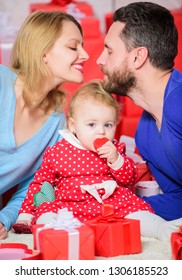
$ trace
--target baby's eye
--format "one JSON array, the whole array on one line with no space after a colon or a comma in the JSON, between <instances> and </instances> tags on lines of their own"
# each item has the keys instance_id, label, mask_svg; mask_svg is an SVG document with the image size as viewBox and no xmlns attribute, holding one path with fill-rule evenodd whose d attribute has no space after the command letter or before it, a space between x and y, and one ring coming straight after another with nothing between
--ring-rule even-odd
<instances>
[{"instance_id":1,"label":"baby's eye","mask_svg":"<svg viewBox=\"0 0 182 280\"><path fill-rule=\"evenodd\" d=\"M113 126L113 124L109 123L105 124L105 127L108 128L112 128Z\"/></svg>"},{"instance_id":2,"label":"baby's eye","mask_svg":"<svg viewBox=\"0 0 182 280\"><path fill-rule=\"evenodd\" d=\"M95 123L89 123L88 126L93 127L95 127Z\"/></svg>"}]
</instances>

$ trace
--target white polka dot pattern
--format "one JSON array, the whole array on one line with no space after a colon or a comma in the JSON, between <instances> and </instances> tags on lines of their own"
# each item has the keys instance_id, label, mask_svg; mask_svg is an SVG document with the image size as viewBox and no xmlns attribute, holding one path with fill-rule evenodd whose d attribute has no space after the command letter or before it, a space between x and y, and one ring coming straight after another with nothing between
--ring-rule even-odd
<instances>
[{"instance_id":1,"label":"white polka dot pattern","mask_svg":"<svg viewBox=\"0 0 182 280\"><path fill-rule=\"evenodd\" d=\"M116 215L123 216L136 211L143 210L147 210L152 211L149 205L141 199L133 194L127 187L135 182L137 175L137 169L132 159L128 158L125 154L125 144L116 142L117 151L124 157L124 165L118 170L114 170L109 167L105 159L100 159L96 152L78 149L64 139L57 143L51 148L47 148L43 158L43 161L40 169L36 172L34 180L31 184L28 191L27 196L24 201L21 208L20 213L27 213L35 215L33 222L34 223L41 214L51 211L56 213L61 208L67 207L76 217L82 221L90 220L101 214L102 206L94 197L86 192L84 194L81 190L80 185L84 185L97 183L101 183L107 180L117 180L118 186L110 197L104 200L104 203L112 204ZM55 186L56 198L55 202L47 202L42 204L36 209L33 203L34 194L40 190L41 186L44 181L47 181ZM104 190L102 189L97 191L101 197L104 193Z\"/></svg>"}]
</instances>

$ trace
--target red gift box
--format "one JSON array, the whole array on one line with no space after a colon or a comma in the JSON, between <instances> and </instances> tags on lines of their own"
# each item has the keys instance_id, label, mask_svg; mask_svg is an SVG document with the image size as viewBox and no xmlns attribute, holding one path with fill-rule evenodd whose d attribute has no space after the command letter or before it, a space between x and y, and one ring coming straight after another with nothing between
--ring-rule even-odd
<instances>
[{"instance_id":1,"label":"red gift box","mask_svg":"<svg viewBox=\"0 0 182 280\"><path fill-rule=\"evenodd\" d=\"M172 255L172 259L177 260L182 260L182 225L179 232L173 232L171 235L171 245Z\"/></svg>"},{"instance_id":2,"label":"red gift box","mask_svg":"<svg viewBox=\"0 0 182 280\"><path fill-rule=\"evenodd\" d=\"M93 260L95 257L94 238L94 234L92 229L87 226L76 219L68 217L68 215L73 212L65 211L67 208L60 210L60 219L58 216L57 221L54 221L48 225L36 225L32 226L32 230L34 238L34 249L40 250L42 259L45 260L81 260Z\"/></svg>"},{"instance_id":3,"label":"red gift box","mask_svg":"<svg viewBox=\"0 0 182 280\"><path fill-rule=\"evenodd\" d=\"M31 13L34 12L41 10L48 11L54 11L67 12L68 5L61 5L57 3L51 2L49 3L33 3L29 5L29 9ZM76 9L80 11L82 13L86 15L84 16L93 16L93 10L92 5L86 2L82 2L72 1L76 6Z\"/></svg>"},{"instance_id":4,"label":"red gift box","mask_svg":"<svg viewBox=\"0 0 182 280\"><path fill-rule=\"evenodd\" d=\"M64 6L71 3L71 2L75 2L71 0L52 0L51 3L52 4L63 6Z\"/></svg>"},{"instance_id":5,"label":"red gift box","mask_svg":"<svg viewBox=\"0 0 182 280\"><path fill-rule=\"evenodd\" d=\"M101 216L93 220L87 222L85 223L93 229L95 237L95 250L96 256L111 257L122 255L141 253L142 249L141 243L140 226L140 221L138 220L115 217L112 213L106 213Z\"/></svg>"},{"instance_id":6,"label":"red gift box","mask_svg":"<svg viewBox=\"0 0 182 280\"><path fill-rule=\"evenodd\" d=\"M0 245L0 260L15 260L19 259L24 260L39 260L41 259L39 251L29 249L27 246L27 245L19 243L3 243L1 244Z\"/></svg>"},{"instance_id":7,"label":"red gift box","mask_svg":"<svg viewBox=\"0 0 182 280\"><path fill-rule=\"evenodd\" d=\"M149 168L145 162L141 163L137 163L136 166L137 164L138 173L137 182L140 181L145 181L154 180L154 179L151 173Z\"/></svg>"}]
</instances>

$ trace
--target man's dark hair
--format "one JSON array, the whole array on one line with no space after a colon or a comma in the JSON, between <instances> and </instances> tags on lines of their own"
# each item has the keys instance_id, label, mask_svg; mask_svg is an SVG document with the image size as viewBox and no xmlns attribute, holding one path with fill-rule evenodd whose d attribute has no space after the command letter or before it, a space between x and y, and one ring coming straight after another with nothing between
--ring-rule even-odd
<instances>
[{"instance_id":1,"label":"man's dark hair","mask_svg":"<svg viewBox=\"0 0 182 280\"><path fill-rule=\"evenodd\" d=\"M173 68L174 64L174 60L177 55L178 51L178 32L174 22L174 18L168 9L157 4L149 2L135 2L123 7L122 7L115 11L113 18L114 21L118 21L126 24L120 34L121 39L123 40L128 50L132 50L134 48L142 46L148 48L149 58L150 61L153 66L162 70L167 70Z\"/></svg>"}]
</instances>

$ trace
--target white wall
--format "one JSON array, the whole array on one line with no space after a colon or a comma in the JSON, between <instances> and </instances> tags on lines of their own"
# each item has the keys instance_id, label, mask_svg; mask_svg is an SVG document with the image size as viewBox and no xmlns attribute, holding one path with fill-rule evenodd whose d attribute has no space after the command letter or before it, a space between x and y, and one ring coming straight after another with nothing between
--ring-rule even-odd
<instances>
[{"instance_id":1,"label":"white wall","mask_svg":"<svg viewBox=\"0 0 182 280\"><path fill-rule=\"evenodd\" d=\"M29 13L29 4L32 3L47 3L51 1L49 0L0 0L0 25L2 21L2 12L6 14L8 17L8 21L7 21L9 26L20 26L23 21L25 18ZM84 2L86 2L91 3L94 9L95 16L99 18L101 21L101 28L103 32L104 30L104 14L108 12L110 12L114 9L118 8L122 5L125 5L132 2L136 2L137 1L125 0L88 0ZM182 0L150 0L153 2L158 3L170 9L178 8L182 8ZM78 1L82 2L85 0L78 0Z\"/></svg>"},{"instance_id":2,"label":"white wall","mask_svg":"<svg viewBox=\"0 0 182 280\"><path fill-rule=\"evenodd\" d=\"M49 3L51 0L0 0L0 35L1 63L8 65L11 51L15 36L20 26L29 13L29 5L32 3ZM101 30L104 34L105 30L105 26L104 15L109 12L113 12L114 10L118 8L122 5L126 5L129 3L139 1L123 0L85 0L85 1L93 5L94 12L95 16L99 18L101 23ZM182 8L182 0L150 0L156 3L160 4L170 9L175 9ZM83 2L84 0L77 0L79 2ZM147 1L145 0L140 0L141 1Z\"/></svg>"}]
</instances>

